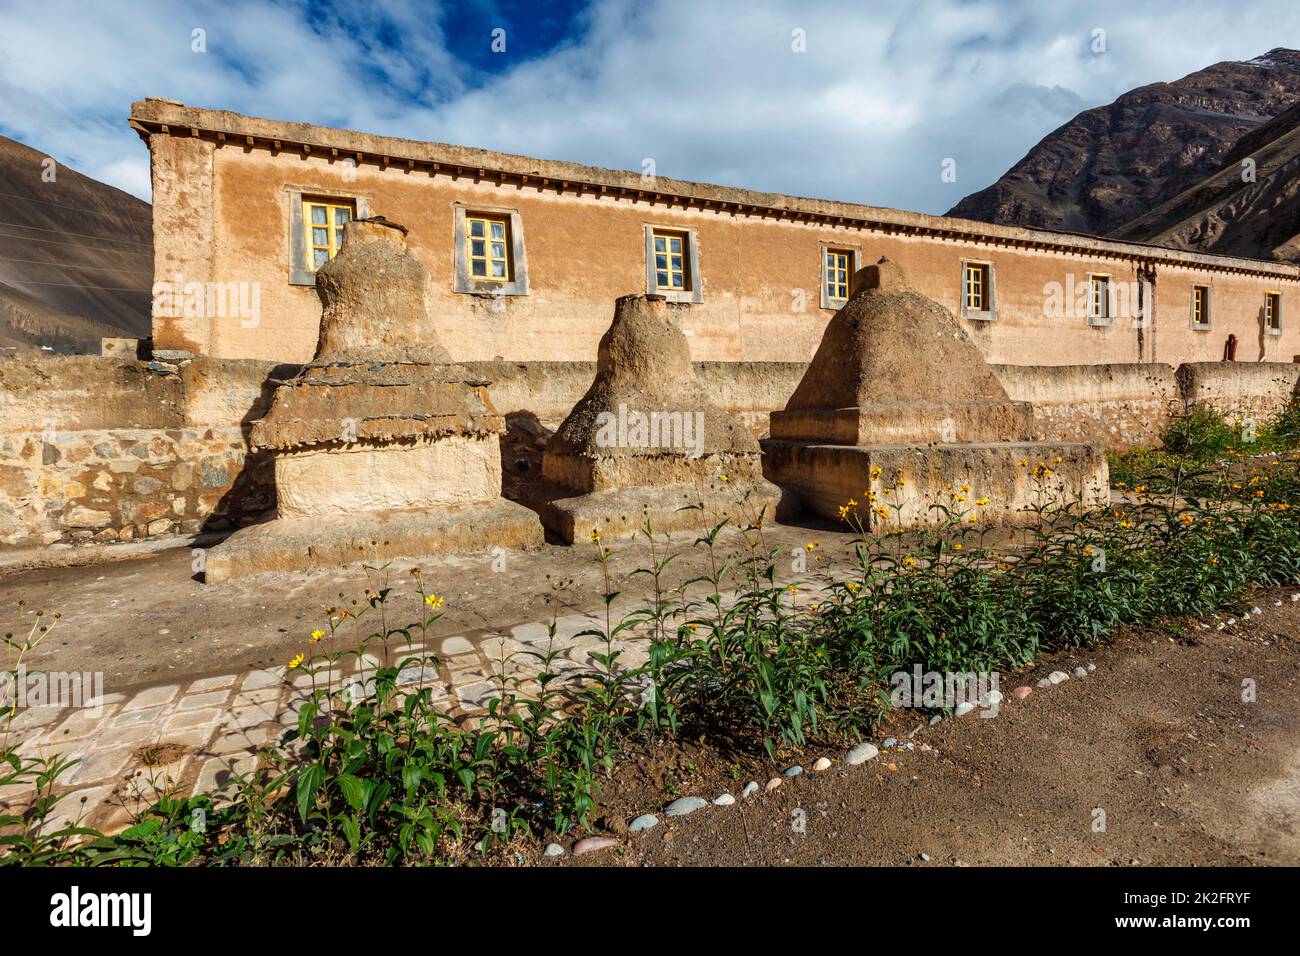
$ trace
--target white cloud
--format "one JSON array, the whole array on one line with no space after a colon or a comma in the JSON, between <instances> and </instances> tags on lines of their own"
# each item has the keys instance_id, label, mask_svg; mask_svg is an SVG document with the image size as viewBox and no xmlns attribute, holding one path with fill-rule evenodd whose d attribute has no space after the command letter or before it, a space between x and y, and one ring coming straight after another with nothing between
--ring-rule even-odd
<instances>
[{"instance_id":1,"label":"white cloud","mask_svg":"<svg viewBox=\"0 0 1300 956\"><path fill-rule=\"evenodd\" d=\"M94 4L0 0L0 132L17 137L93 176L148 198L147 153L125 122L130 101L157 94L198 105L637 170L652 156L661 175L938 212L999 176L1045 134L1083 108L1107 102L1133 86L1178 77L1222 59L1249 59L1300 34L1300 7L1289 1L1255 4L1227 19L1219 2L1137 5L1128 0L1100 0L1083 10L985 0L924 0L914 3L810 6L800 1L738 9L694 0L612 0L590 9L583 33L550 53L484 78L442 33L436 6L388 0L338 13L286 2ZM940 182L940 162L957 159L958 182ZM1107 51L1099 56L1090 49L1094 28L1105 29ZM191 31L205 29L207 53L191 52ZM491 27L509 20L486 7L483 43ZM805 31L807 52L791 51L791 30ZM508 22L515 50L526 24Z\"/></svg>"}]
</instances>

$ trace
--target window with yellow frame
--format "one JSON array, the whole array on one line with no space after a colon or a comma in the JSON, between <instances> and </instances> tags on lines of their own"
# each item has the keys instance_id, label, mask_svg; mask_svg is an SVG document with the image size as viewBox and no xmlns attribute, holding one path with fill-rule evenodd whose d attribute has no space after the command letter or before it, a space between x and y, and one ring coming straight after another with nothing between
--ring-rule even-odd
<instances>
[{"instance_id":1,"label":"window with yellow frame","mask_svg":"<svg viewBox=\"0 0 1300 956\"><path fill-rule=\"evenodd\" d=\"M824 271L827 299L840 301L848 299L850 270L853 257L853 252L840 249L825 249Z\"/></svg>"},{"instance_id":2,"label":"window with yellow frame","mask_svg":"<svg viewBox=\"0 0 1300 956\"><path fill-rule=\"evenodd\" d=\"M991 297L990 292L990 269L987 264L975 263L964 263L964 298L965 310L973 312L990 312Z\"/></svg>"},{"instance_id":3,"label":"window with yellow frame","mask_svg":"<svg viewBox=\"0 0 1300 956\"><path fill-rule=\"evenodd\" d=\"M467 248L467 258L470 278L474 280L507 282L511 280L512 270L510 248L509 222L508 218L467 213L465 219L465 229Z\"/></svg>"},{"instance_id":4,"label":"window with yellow frame","mask_svg":"<svg viewBox=\"0 0 1300 956\"><path fill-rule=\"evenodd\" d=\"M1095 323L1105 323L1111 318L1110 301L1110 279L1109 275L1091 274L1089 278L1089 309L1088 318Z\"/></svg>"},{"instance_id":5,"label":"window with yellow frame","mask_svg":"<svg viewBox=\"0 0 1300 956\"><path fill-rule=\"evenodd\" d=\"M655 283L657 289L668 291L686 291L691 288L689 270L686 264L687 237L683 233L655 230L653 234L653 248L655 260Z\"/></svg>"},{"instance_id":6,"label":"window with yellow frame","mask_svg":"<svg viewBox=\"0 0 1300 956\"><path fill-rule=\"evenodd\" d=\"M1210 301L1210 287L1197 285L1193 287L1192 306L1192 325L1199 327L1208 328L1211 324Z\"/></svg>"},{"instance_id":7,"label":"window with yellow frame","mask_svg":"<svg viewBox=\"0 0 1300 956\"><path fill-rule=\"evenodd\" d=\"M307 250L307 260L313 270L318 269L335 256L341 248L343 240L343 228L346 222L351 221L355 215L354 203L318 199L303 199L303 218L308 225L306 238Z\"/></svg>"},{"instance_id":8,"label":"window with yellow frame","mask_svg":"<svg viewBox=\"0 0 1300 956\"><path fill-rule=\"evenodd\" d=\"M1270 291L1265 293L1265 307L1264 312L1265 330L1276 333L1281 331L1282 318L1281 313L1281 292Z\"/></svg>"}]
</instances>

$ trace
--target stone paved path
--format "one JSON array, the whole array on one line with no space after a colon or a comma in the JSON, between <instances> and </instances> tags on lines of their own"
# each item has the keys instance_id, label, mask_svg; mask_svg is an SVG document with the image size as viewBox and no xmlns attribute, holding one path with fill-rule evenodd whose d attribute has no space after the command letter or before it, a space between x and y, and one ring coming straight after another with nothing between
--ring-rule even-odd
<instances>
[{"instance_id":1,"label":"stone paved path","mask_svg":"<svg viewBox=\"0 0 1300 956\"><path fill-rule=\"evenodd\" d=\"M189 793L220 792L232 773L248 773L257 767L259 749L276 742L286 730L296 725L298 708L315 686L343 686L371 675L384 652L372 646L364 659L349 657L312 673L279 667L136 688L104 695L98 707L32 707L19 713L10 726L10 740L25 757L61 755L79 761L57 780L62 796L45 827L54 830L74 820L111 832L129 825L132 812L151 801L160 788L173 785ZM559 651L552 671L565 676L581 675L597 666L588 653L604 647L602 638L579 632L603 627L603 619L586 613L558 617L553 644L547 624L525 623L503 630L457 635L409 645L393 643L384 662L394 667L410 656L437 655L440 667L408 666L399 675L399 684L422 682L431 689L434 703L455 719L473 719L500 693L501 677L525 694L536 691L540 663L530 652ZM649 637L624 632L614 646L622 649L621 666L635 669L647 660ZM0 788L0 804L24 805L31 794L29 787Z\"/></svg>"}]
</instances>

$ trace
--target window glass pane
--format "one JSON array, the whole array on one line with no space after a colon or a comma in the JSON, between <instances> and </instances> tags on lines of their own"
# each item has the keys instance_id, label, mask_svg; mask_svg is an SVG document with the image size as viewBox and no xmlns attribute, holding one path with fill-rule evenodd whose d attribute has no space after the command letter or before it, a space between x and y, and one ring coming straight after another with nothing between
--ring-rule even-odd
<instances>
[{"instance_id":1,"label":"window glass pane","mask_svg":"<svg viewBox=\"0 0 1300 956\"><path fill-rule=\"evenodd\" d=\"M668 281L667 272L660 271L656 273L656 284L661 287L668 287Z\"/></svg>"},{"instance_id":2,"label":"window glass pane","mask_svg":"<svg viewBox=\"0 0 1300 956\"><path fill-rule=\"evenodd\" d=\"M345 207L340 207L335 210L335 220L337 226L350 221L351 216L351 210Z\"/></svg>"},{"instance_id":3,"label":"window glass pane","mask_svg":"<svg viewBox=\"0 0 1300 956\"><path fill-rule=\"evenodd\" d=\"M469 220L469 235L480 237L484 236L484 229L485 223L481 220Z\"/></svg>"},{"instance_id":4,"label":"window glass pane","mask_svg":"<svg viewBox=\"0 0 1300 956\"><path fill-rule=\"evenodd\" d=\"M335 229L335 245L336 249L340 249L343 242L343 229Z\"/></svg>"},{"instance_id":5,"label":"window glass pane","mask_svg":"<svg viewBox=\"0 0 1300 956\"><path fill-rule=\"evenodd\" d=\"M656 235L654 238L654 250L657 252L662 252L666 251L666 242L664 237Z\"/></svg>"},{"instance_id":6,"label":"window glass pane","mask_svg":"<svg viewBox=\"0 0 1300 956\"><path fill-rule=\"evenodd\" d=\"M505 259L505 246L503 242L494 242L490 243L491 255L494 258L501 259Z\"/></svg>"},{"instance_id":7,"label":"window glass pane","mask_svg":"<svg viewBox=\"0 0 1300 956\"><path fill-rule=\"evenodd\" d=\"M503 278L506 276L505 265L504 261L493 261L492 264L491 273L492 277L499 278Z\"/></svg>"},{"instance_id":8,"label":"window glass pane","mask_svg":"<svg viewBox=\"0 0 1300 956\"><path fill-rule=\"evenodd\" d=\"M329 259L329 255L328 250L318 248L313 250L313 259L314 267L318 268L326 263Z\"/></svg>"},{"instance_id":9,"label":"window glass pane","mask_svg":"<svg viewBox=\"0 0 1300 956\"><path fill-rule=\"evenodd\" d=\"M327 246L329 241L329 232L328 228L313 228L312 232L313 238L312 240L314 245Z\"/></svg>"},{"instance_id":10,"label":"window glass pane","mask_svg":"<svg viewBox=\"0 0 1300 956\"><path fill-rule=\"evenodd\" d=\"M486 245L485 241L481 239L471 239L471 255L474 257L484 257Z\"/></svg>"},{"instance_id":11,"label":"window glass pane","mask_svg":"<svg viewBox=\"0 0 1300 956\"><path fill-rule=\"evenodd\" d=\"M683 276L679 273L674 273L671 278L672 279L671 284L673 288L679 289L683 288Z\"/></svg>"},{"instance_id":12,"label":"window glass pane","mask_svg":"<svg viewBox=\"0 0 1300 956\"><path fill-rule=\"evenodd\" d=\"M669 258L670 264L670 268L675 271L681 271L682 267L682 257L679 255L670 255Z\"/></svg>"},{"instance_id":13,"label":"window glass pane","mask_svg":"<svg viewBox=\"0 0 1300 956\"><path fill-rule=\"evenodd\" d=\"M679 253L681 250L681 241L680 237L670 237L668 241L668 247L670 252Z\"/></svg>"},{"instance_id":14,"label":"window glass pane","mask_svg":"<svg viewBox=\"0 0 1300 956\"><path fill-rule=\"evenodd\" d=\"M655 256L655 263L656 269L663 270L667 270L667 255L660 254Z\"/></svg>"},{"instance_id":15,"label":"window glass pane","mask_svg":"<svg viewBox=\"0 0 1300 956\"><path fill-rule=\"evenodd\" d=\"M490 222L491 232L491 238L496 239L504 239L504 224L498 221Z\"/></svg>"},{"instance_id":16,"label":"window glass pane","mask_svg":"<svg viewBox=\"0 0 1300 956\"><path fill-rule=\"evenodd\" d=\"M471 264L471 271L473 276L486 276L486 262L481 259L473 260Z\"/></svg>"},{"instance_id":17,"label":"window glass pane","mask_svg":"<svg viewBox=\"0 0 1300 956\"><path fill-rule=\"evenodd\" d=\"M312 224L327 225L327 210L324 206L313 204L309 205Z\"/></svg>"}]
</instances>

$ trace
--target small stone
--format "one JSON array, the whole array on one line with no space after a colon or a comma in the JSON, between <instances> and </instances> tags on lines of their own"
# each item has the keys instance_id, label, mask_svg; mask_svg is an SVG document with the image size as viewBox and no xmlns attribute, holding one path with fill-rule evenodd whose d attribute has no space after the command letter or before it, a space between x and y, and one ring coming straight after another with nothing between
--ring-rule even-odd
<instances>
[{"instance_id":1,"label":"small stone","mask_svg":"<svg viewBox=\"0 0 1300 956\"><path fill-rule=\"evenodd\" d=\"M1252 606L1250 613L1254 615L1258 616L1262 614L1262 609L1258 606Z\"/></svg>"},{"instance_id":2,"label":"small stone","mask_svg":"<svg viewBox=\"0 0 1300 956\"><path fill-rule=\"evenodd\" d=\"M765 787L766 791L770 792L778 788L782 783L781 779L777 777L772 777L767 783Z\"/></svg>"},{"instance_id":3,"label":"small stone","mask_svg":"<svg viewBox=\"0 0 1300 956\"><path fill-rule=\"evenodd\" d=\"M549 843L543 852L546 857L556 857L564 855L564 848L560 845L556 843Z\"/></svg>"},{"instance_id":4,"label":"small stone","mask_svg":"<svg viewBox=\"0 0 1300 956\"><path fill-rule=\"evenodd\" d=\"M1088 662L1086 665L1087 671L1092 672L1096 670L1096 665L1092 662Z\"/></svg>"},{"instance_id":5,"label":"small stone","mask_svg":"<svg viewBox=\"0 0 1300 956\"><path fill-rule=\"evenodd\" d=\"M969 713L975 709L975 704L968 701L964 701L956 705L954 712L955 716L960 717Z\"/></svg>"},{"instance_id":6,"label":"small stone","mask_svg":"<svg viewBox=\"0 0 1300 956\"><path fill-rule=\"evenodd\" d=\"M1296 593L1293 593L1290 598L1293 603L1300 602L1300 592Z\"/></svg>"},{"instance_id":7,"label":"small stone","mask_svg":"<svg viewBox=\"0 0 1300 956\"><path fill-rule=\"evenodd\" d=\"M723 793L712 801L715 806L729 806L735 804L736 799L731 793Z\"/></svg>"},{"instance_id":8,"label":"small stone","mask_svg":"<svg viewBox=\"0 0 1300 956\"><path fill-rule=\"evenodd\" d=\"M892 747L897 745L897 741L894 737L890 737L885 739L882 743L882 747L887 748Z\"/></svg>"},{"instance_id":9,"label":"small stone","mask_svg":"<svg viewBox=\"0 0 1300 956\"><path fill-rule=\"evenodd\" d=\"M745 785L741 792L742 799L750 797L759 790L759 784L755 781L751 781Z\"/></svg>"},{"instance_id":10,"label":"small stone","mask_svg":"<svg viewBox=\"0 0 1300 956\"><path fill-rule=\"evenodd\" d=\"M821 772L829 769L832 765L831 761L825 757L820 757L814 764L812 768L813 772Z\"/></svg>"},{"instance_id":11,"label":"small stone","mask_svg":"<svg viewBox=\"0 0 1300 956\"><path fill-rule=\"evenodd\" d=\"M666 816L670 817L685 816L708 805L708 801L696 796L685 796L673 801L666 808Z\"/></svg>"},{"instance_id":12,"label":"small stone","mask_svg":"<svg viewBox=\"0 0 1300 956\"><path fill-rule=\"evenodd\" d=\"M922 852L920 855L920 859L925 862L927 862L931 859L927 853Z\"/></svg>"},{"instance_id":13,"label":"small stone","mask_svg":"<svg viewBox=\"0 0 1300 956\"><path fill-rule=\"evenodd\" d=\"M849 765L858 765L873 759L877 757L879 753L878 749L869 742L862 742L850 749L845 756L845 762Z\"/></svg>"},{"instance_id":14,"label":"small stone","mask_svg":"<svg viewBox=\"0 0 1300 956\"><path fill-rule=\"evenodd\" d=\"M1086 677L1088 672L1083 666L1076 666L1071 671L1072 675L1077 678L1081 678Z\"/></svg>"},{"instance_id":15,"label":"small stone","mask_svg":"<svg viewBox=\"0 0 1300 956\"><path fill-rule=\"evenodd\" d=\"M575 857L617 846L619 842L616 838L607 836L595 836L582 839L573 847L573 853Z\"/></svg>"},{"instance_id":16,"label":"small stone","mask_svg":"<svg viewBox=\"0 0 1300 956\"><path fill-rule=\"evenodd\" d=\"M628 831L631 833L639 832L653 828L659 824L659 818L653 814L646 813L639 816L633 819L628 826Z\"/></svg>"},{"instance_id":17,"label":"small stone","mask_svg":"<svg viewBox=\"0 0 1300 956\"><path fill-rule=\"evenodd\" d=\"M1054 685L1062 683L1069 679L1069 675L1063 671L1052 671L1048 676L1049 682Z\"/></svg>"},{"instance_id":18,"label":"small stone","mask_svg":"<svg viewBox=\"0 0 1300 956\"><path fill-rule=\"evenodd\" d=\"M1026 685L1023 685L1016 688L1011 692L1011 696L1017 700L1025 700L1032 692L1032 688Z\"/></svg>"},{"instance_id":19,"label":"small stone","mask_svg":"<svg viewBox=\"0 0 1300 956\"><path fill-rule=\"evenodd\" d=\"M800 765L794 765L783 771L783 775L787 777L795 777L801 775L803 772L803 767Z\"/></svg>"},{"instance_id":20,"label":"small stone","mask_svg":"<svg viewBox=\"0 0 1300 956\"><path fill-rule=\"evenodd\" d=\"M943 718L941 714L934 714L929 720L929 725L932 726L936 725L942 722Z\"/></svg>"},{"instance_id":21,"label":"small stone","mask_svg":"<svg viewBox=\"0 0 1300 956\"><path fill-rule=\"evenodd\" d=\"M1226 624L1230 626L1235 625L1237 622L1236 618L1231 617L1227 620Z\"/></svg>"},{"instance_id":22,"label":"small stone","mask_svg":"<svg viewBox=\"0 0 1300 956\"><path fill-rule=\"evenodd\" d=\"M990 690L980 697L979 702L980 706L986 708L995 706L1001 703L1004 698L1002 693L997 690Z\"/></svg>"},{"instance_id":23,"label":"small stone","mask_svg":"<svg viewBox=\"0 0 1300 956\"><path fill-rule=\"evenodd\" d=\"M1046 677L1042 677L1037 683L1037 688L1044 688L1052 686L1052 681Z\"/></svg>"}]
</instances>

